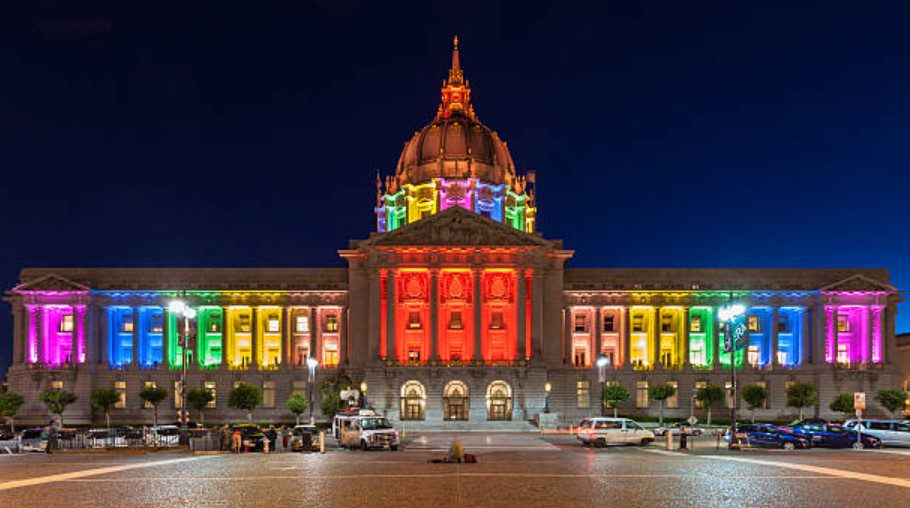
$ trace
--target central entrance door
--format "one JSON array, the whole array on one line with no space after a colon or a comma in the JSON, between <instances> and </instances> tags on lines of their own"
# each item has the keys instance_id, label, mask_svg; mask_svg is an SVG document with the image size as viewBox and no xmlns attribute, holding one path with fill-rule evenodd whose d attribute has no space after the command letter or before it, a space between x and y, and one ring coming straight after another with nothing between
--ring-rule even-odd
<instances>
[{"instance_id":1,"label":"central entrance door","mask_svg":"<svg viewBox=\"0 0 910 508\"><path fill-rule=\"evenodd\" d=\"M487 400L488 420L497 421L507 421L512 419L512 394L510 385L504 381L494 381L488 386L487 393Z\"/></svg>"},{"instance_id":2,"label":"central entrance door","mask_svg":"<svg viewBox=\"0 0 910 508\"><path fill-rule=\"evenodd\" d=\"M465 383L455 380L446 384L443 395L444 407L444 416L445 420L460 421L464 421L468 420L469 414L469 396L468 389Z\"/></svg>"}]
</instances>

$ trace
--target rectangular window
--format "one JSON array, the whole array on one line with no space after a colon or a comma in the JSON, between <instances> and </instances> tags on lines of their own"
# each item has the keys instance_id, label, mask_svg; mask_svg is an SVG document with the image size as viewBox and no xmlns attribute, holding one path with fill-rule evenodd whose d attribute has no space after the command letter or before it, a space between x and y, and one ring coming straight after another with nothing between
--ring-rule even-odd
<instances>
[{"instance_id":1,"label":"rectangular window","mask_svg":"<svg viewBox=\"0 0 910 508\"><path fill-rule=\"evenodd\" d=\"M212 394L212 400L205 406L208 408L215 408L217 405L217 399L216 382L212 381L205 381L204 384L204 389Z\"/></svg>"},{"instance_id":2,"label":"rectangular window","mask_svg":"<svg viewBox=\"0 0 910 508\"><path fill-rule=\"evenodd\" d=\"M646 408L649 406L648 381L638 381L636 384L636 408Z\"/></svg>"},{"instance_id":3,"label":"rectangular window","mask_svg":"<svg viewBox=\"0 0 910 508\"><path fill-rule=\"evenodd\" d=\"M324 347L324 366L337 366L339 363L339 354L338 347L337 343L333 340L329 341L326 341Z\"/></svg>"},{"instance_id":4,"label":"rectangular window","mask_svg":"<svg viewBox=\"0 0 910 508\"><path fill-rule=\"evenodd\" d=\"M615 319L613 315L607 315L603 317L603 332L615 332L614 318Z\"/></svg>"},{"instance_id":5,"label":"rectangular window","mask_svg":"<svg viewBox=\"0 0 910 508\"><path fill-rule=\"evenodd\" d=\"M156 387L156 383L152 381L147 381L143 384L145 388L154 388ZM143 408L146 409L151 409L154 407L147 401L143 401ZM125 404L125 399L124 402Z\"/></svg>"},{"instance_id":6,"label":"rectangular window","mask_svg":"<svg viewBox=\"0 0 910 508\"><path fill-rule=\"evenodd\" d=\"M778 317L777 330L780 333L789 333L789 319L786 317Z\"/></svg>"},{"instance_id":7,"label":"rectangular window","mask_svg":"<svg viewBox=\"0 0 910 508\"><path fill-rule=\"evenodd\" d=\"M703 381L698 381L695 383L696 395L698 390L698 389L707 387L707 382ZM696 398L695 403L696 408L703 408L703 404L697 399Z\"/></svg>"},{"instance_id":8,"label":"rectangular window","mask_svg":"<svg viewBox=\"0 0 910 508\"><path fill-rule=\"evenodd\" d=\"M851 330L850 323L847 315L837 315L837 332L850 332Z\"/></svg>"},{"instance_id":9,"label":"rectangular window","mask_svg":"<svg viewBox=\"0 0 910 508\"><path fill-rule=\"evenodd\" d=\"M849 349L847 344L839 344L837 348L837 362L841 364L848 365L850 362L849 353Z\"/></svg>"},{"instance_id":10,"label":"rectangular window","mask_svg":"<svg viewBox=\"0 0 910 508\"><path fill-rule=\"evenodd\" d=\"M576 332L587 332L587 316L584 314L576 314L574 317L575 323L574 327Z\"/></svg>"},{"instance_id":11,"label":"rectangular window","mask_svg":"<svg viewBox=\"0 0 910 508\"><path fill-rule=\"evenodd\" d=\"M121 332L125 333L129 333L133 332L134 328L134 324L133 322L132 315L128 315L123 318L121 325Z\"/></svg>"},{"instance_id":12,"label":"rectangular window","mask_svg":"<svg viewBox=\"0 0 910 508\"><path fill-rule=\"evenodd\" d=\"M679 394L678 386L678 382L674 381L671 381L666 384L672 385L675 390L674 394L670 397L665 400L665 408L679 408L679 400L678 396Z\"/></svg>"},{"instance_id":13,"label":"rectangular window","mask_svg":"<svg viewBox=\"0 0 910 508\"><path fill-rule=\"evenodd\" d=\"M503 312L496 311L491 313L491 317L490 326L491 329L504 329Z\"/></svg>"},{"instance_id":14,"label":"rectangular window","mask_svg":"<svg viewBox=\"0 0 910 508\"><path fill-rule=\"evenodd\" d=\"M420 354L420 348L415 347L411 347L408 351L408 361L414 363L419 363L421 355Z\"/></svg>"},{"instance_id":15,"label":"rectangular window","mask_svg":"<svg viewBox=\"0 0 910 508\"><path fill-rule=\"evenodd\" d=\"M760 354L759 347L754 345L749 345L747 352L747 362L751 365L757 365L760 361Z\"/></svg>"},{"instance_id":16,"label":"rectangular window","mask_svg":"<svg viewBox=\"0 0 910 508\"><path fill-rule=\"evenodd\" d=\"M408 323L407 327L410 329L421 329L420 311L409 311L408 318Z\"/></svg>"},{"instance_id":17,"label":"rectangular window","mask_svg":"<svg viewBox=\"0 0 910 508\"><path fill-rule=\"evenodd\" d=\"M270 317L267 322L267 331L270 333L278 333L280 330L280 320L276 317Z\"/></svg>"},{"instance_id":18,"label":"rectangular window","mask_svg":"<svg viewBox=\"0 0 910 508\"><path fill-rule=\"evenodd\" d=\"M72 332L74 328L73 314L67 314L62 316L59 327L59 332Z\"/></svg>"},{"instance_id":19,"label":"rectangular window","mask_svg":"<svg viewBox=\"0 0 910 508\"><path fill-rule=\"evenodd\" d=\"M297 333L309 333L310 329L309 328L309 320L308 316L302 316L298 315L296 318L296 329L295 327Z\"/></svg>"},{"instance_id":20,"label":"rectangular window","mask_svg":"<svg viewBox=\"0 0 910 508\"><path fill-rule=\"evenodd\" d=\"M690 323L690 332L699 333L703 331L702 326L702 318L699 316L692 316Z\"/></svg>"},{"instance_id":21,"label":"rectangular window","mask_svg":"<svg viewBox=\"0 0 910 508\"><path fill-rule=\"evenodd\" d=\"M181 382L178 380L174 382L174 408L180 409L182 405L181 386Z\"/></svg>"},{"instance_id":22,"label":"rectangular window","mask_svg":"<svg viewBox=\"0 0 910 508\"><path fill-rule=\"evenodd\" d=\"M114 405L115 408L126 408L126 381L115 381L114 386L115 390L118 392L119 398L117 402Z\"/></svg>"},{"instance_id":23,"label":"rectangular window","mask_svg":"<svg viewBox=\"0 0 910 508\"><path fill-rule=\"evenodd\" d=\"M152 314L151 333L163 333L164 323L164 317L163 313L156 313Z\"/></svg>"},{"instance_id":24,"label":"rectangular window","mask_svg":"<svg viewBox=\"0 0 910 508\"><path fill-rule=\"evenodd\" d=\"M761 322L758 316L748 316L748 330L751 332L761 332Z\"/></svg>"},{"instance_id":25,"label":"rectangular window","mask_svg":"<svg viewBox=\"0 0 910 508\"><path fill-rule=\"evenodd\" d=\"M264 381L262 390L263 396L263 407L268 408L275 408L275 381Z\"/></svg>"},{"instance_id":26,"label":"rectangular window","mask_svg":"<svg viewBox=\"0 0 910 508\"><path fill-rule=\"evenodd\" d=\"M732 382L725 382L725 404L727 408L732 408L734 403L732 391Z\"/></svg>"},{"instance_id":27,"label":"rectangular window","mask_svg":"<svg viewBox=\"0 0 910 508\"><path fill-rule=\"evenodd\" d=\"M706 357L705 352L702 348L703 344L699 342L700 343L694 343L690 345L690 362L694 365L698 366L702 366L706 364Z\"/></svg>"},{"instance_id":28,"label":"rectangular window","mask_svg":"<svg viewBox=\"0 0 910 508\"><path fill-rule=\"evenodd\" d=\"M338 320L336 314L329 314L326 318L326 331L333 333L338 332Z\"/></svg>"},{"instance_id":29,"label":"rectangular window","mask_svg":"<svg viewBox=\"0 0 910 508\"><path fill-rule=\"evenodd\" d=\"M643 320L644 316L640 315L634 315L632 321L632 332L643 332Z\"/></svg>"},{"instance_id":30,"label":"rectangular window","mask_svg":"<svg viewBox=\"0 0 910 508\"><path fill-rule=\"evenodd\" d=\"M662 315L661 318L661 331L664 333L668 333L673 332L672 321L672 315Z\"/></svg>"},{"instance_id":31,"label":"rectangular window","mask_svg":"<svg viewBox=\"0 0 910 508\"><path fill-rule=\"evenodd\" d=\"M459 330L463 329L462 315L460 311L453 311L450 315L450 320L449 327L450 329Z\"/></svg>"},{"instance_id":32,"label":"rectangular window","mask_svg":"<svg viewBox=\"0 0 910 508\"><path fill-rule=\"evenodd\" d=\"M238 331L245 333L249 333L251 330L251 316L248 314L241 314L239 317L239 322Z\"/></svg>"},{"instance_id":33,"label":"rectangular window","mask_svg":"<svg viewBox=\"0 0 910 508\"><path fill-rule=\"evenodd\" d=\"M576 368L587 367L586 358L587 348L581 347L582 348L576 347L574 351L574 364Z\"/></svg>"},{"instance_id":34,"label":"rectangular window","mask_svg":"<svg viewBox=\"0 0 910 508\"><path fill-rule=\"evenodd\" d=\"M55 380L51 382L51 388L55 390L62 390L64 386L63 385L63 381Z\"/></svg>"},{"instance_id":35,"label":"rectangular window","mask_svg":"<svg viewBox=\"0 0 910 508\"><path fill-rule=\"evenodd\" d=\"M577 407L580 408L586 408L590 407L590 381L577 381L576 395Z\"/></svg>"}]
</instances>

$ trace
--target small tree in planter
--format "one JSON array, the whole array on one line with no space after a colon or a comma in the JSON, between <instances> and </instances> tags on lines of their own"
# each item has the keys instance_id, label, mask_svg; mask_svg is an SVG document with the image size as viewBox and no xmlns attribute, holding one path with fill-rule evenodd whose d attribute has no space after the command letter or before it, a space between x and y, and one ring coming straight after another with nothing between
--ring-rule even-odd
<instances>
[{"instance_id":1,"label":"small tree in planter","mask_svg":"<svg viewBox=\"0 0 910 508\"><path fill-rule=\"evenodd\" d=\"M309 407L306 395L299 392L293 392L289 398L287 404L288 409L295 415L296 421L296 425L300 425L300 417Z\"/></svg>"},{"instance_id":2,"label":"small tree in planter","mask_svg":"<svg viewBox=\"0 0 910 508\"><path fill-rule=\"evenodd\" d=\"M4 418L9 420L12 433L15 433L15 427L14 418L25 401L24 397L19 394L11 392L0 392L0 419Z\"/></svg>"},{"instance_id":3,"label":"small tree in planter","mask_svg":"<svg viewBox=\"0 0 910 508\"><path fill-rule=\"evenodd\" d=\"M742 392L742 397L751 413L751 419L752 423L755 423L755 409L759 408L763 408L770 395L769 390L763 386L758 384L751 384L743 387Z\"/></svg>"},{"instance_id":4,"label":"small tree in planter","mask_svg":"<svg viewBox=\"0 0 910 508\"><path fill-rule=\"evenodd\" d=\"M649 397L658 401L659 409L659 425L663 426L663 411L665 400L676 394L677 389L673 385L666 383L658 383L651 386L648 391Z\"/></svg>"},{"instance_id":5,"label":"small tree in planter","mask_svg":"<svg viewBox=\"0 0 910 508\"><path fill-rule=\"evenodd\" d=\"M712 416L712 407L716 406L723 402L725 395L723 390L721 387L714 385L706 385L706 386L698 388L696 392L696 398L707 411L707 418L706 425L710 427Z\"/></svg>"},{"instance_id":6,"label":"small tree in planter","mask_svg":"<svg viewBox=\"0 0 910 508\"><path fill-rule=\"evenodd\" d=\"M848 416L855 412L854 403L854 397L852 393L841 393L836 395L828 407L833 411L843 413Z\"/></svg>"},{"instance_id":7,"label":"small tree in planter","mask_svg":"<svg viewBox=\"0 0 910 508\"><path fill-rule=\"evenodd\" d=\"M162 387L148 385L143 387L139 394L140 398L149 405L153 411L153 427L157 429L158 423L158 405L167 397L168 393L166 389Z\"/></svg>"},{"instance_id":8,"label":"small tree in planter","mask_svg":"<svg viewBox=\"0 0 910 508\"><path fill-rule=\"evenodd\" d=\"M120 393L114 388L97 388L92 390L90 398L92 406L105 414L107 426L110 432L111 426L110 410L120 399Z\"/></svg>"},{"instance_id":9,"label":"small tree in planter","mask_svg":"<svg viewBox=\"0 0 910 508\"><path fill-rule=\"evenodd\" d=\"M617 382L606 383L604 388L603 399L604 403L609 407L613 409L613 414L614 418L617 417L617 408L631 397L629 391Z\"/></svg>"},{"instance_id":10,"label":"small tree in planter","mask_svg":"<svg viewBox=\"0 0 910 508\"><path fill-rule=\"evenodd\" d=\"M57 416L61 428L64 426L62 414L67 406L75 402L78 398L74 393L61 389L45 389L40 396L40 400L46 407L50 413Z\"/></svg>"},{"instance_id":11,"label":"small tree in planter","mask_svg":"<svg viewBox=\"0 0 910 508\"><path fill-rule=\"evenodd\" d=\"M813 385L809 383L794 383L788 387L786 392L787 406L797 408L798 410L798 419L803 420L803 412L805 408L816 406L819 401L817 391Z\"/></svg>"},{"instance_id":12,"label":"small tree in planter","mask_svg":"<svg viewBox=\"0 0 910 508\"><path fill-rule=\"evenodd\" d=\"M204 425L204 410L209 404L215 400L215 397L211 390L208 390L200 388L195 388L187 391L187 401L191 408L197 411L199 415L199 423Z\"/></svg>"},{"instance_id":13,"label":"small tree in planter","mask_svg":"<svg viewBox=\"0 0 910 508\"><path fill-rule=\"evenodd\" d=\"M875 400L891 413L895 414L904 409L908 397L908 393L899 389L888 389L877 392Z\"/></svg>"},{"instance_id":14,"label":"small tree in planter","mask_svg":"<svg viewBox=\"0 0 910 508\"><path fill-rule=\"evenodd\" d=\"M230 391L228 401L228 406L234 408L246 411L248 422L252 423L252 410L261 404L263 400L262 394L259 388L249 383L241 382Z\"/></svg>"}]
</instances>

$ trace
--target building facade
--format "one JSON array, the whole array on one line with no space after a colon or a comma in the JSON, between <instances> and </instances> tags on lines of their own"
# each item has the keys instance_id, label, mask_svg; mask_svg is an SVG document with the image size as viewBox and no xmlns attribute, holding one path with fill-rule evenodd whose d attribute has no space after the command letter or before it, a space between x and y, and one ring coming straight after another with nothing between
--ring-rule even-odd
<instances>
[{"instance_id":1,"label":"building facade","mask_svg":"<svg viewBox=\"0 0 910 508\"><path fill-rule=\"evenodd\" d=\"M621 411L628 415L657 413L647 389L657 383L675 384L678 393L665 402L665 416L703 416L692 395L698 387L712 384L726 388L730 406L730 365L738 371L738 385L759 383L770 389L770 402L756 414L771 419L797 413L785 403L786 386L797 381L815 384L821 397L815 414L832 417L827 405L837 393L898 388L903 380L896 367L895 312L900 297L884 269L630 269L566 267L574 252L537 231L533 175L519 175L505 141L478 120L461 66L456 42L437 117L408 140L392 176L377 180L376 232L339 250L345 269L85 269L25 268L5 299L12 308L14 361L9 373L9 389L27 397L18 419L38 424L50 418L38 397L45 388L64 388L80 397L63 415L68 423L89 423L94 418L88 396L96 387L113 387L123 394L112 415L119 421L141 422L151 419L137 393L151 383L172 393L162 407L180 407L180 382L186 357L187 386L212 390L216 398L205 413L208 421L238 420L244 413L227 407L227 392L240 380L262 387L265 402L255 413L259 420L292 419L285 405L290 394L311 388L307 359L317 359L316 380L342 370L365 385L370 406L413 427L521 427L547 409L567 421L598 413L604 383L621 383L632 395ZM733 355L722 352L723 332L717 309L733 300L748 305L746 347ZM168 301L181 297L197 310L191 324L168 312ZM181 330L190 331L187 352L181 348Z\"/></svg>"}]
</instances>

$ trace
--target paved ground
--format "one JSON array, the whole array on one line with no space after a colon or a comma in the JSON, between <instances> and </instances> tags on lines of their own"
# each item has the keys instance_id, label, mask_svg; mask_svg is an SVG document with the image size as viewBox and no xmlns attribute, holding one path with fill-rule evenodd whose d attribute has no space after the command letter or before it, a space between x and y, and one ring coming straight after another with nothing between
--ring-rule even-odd
<instances>
[{"instance_id":1,"label":"paved ground","mask_svg":"<svg viewBox=\"0 0 910 508\"><path fill-rule=\"evenodd\" d=\"M424 506L699 506L906 506L910 488L910 451L834 451L830 450L729 452L714 449L713 442L706 438L689 454L663 451L660 446L585 449L566 436L541 438L525 434L460 434L466 449L479 455L480 464L430 464L427 459L440 456L456 435L433 434L413 437L407 449L397 452L331 451L325 454L298 454L193 456L184 454L123 455L42 455L0 456L0 506L249 506Z\"/></svg>"}]
</instances>

